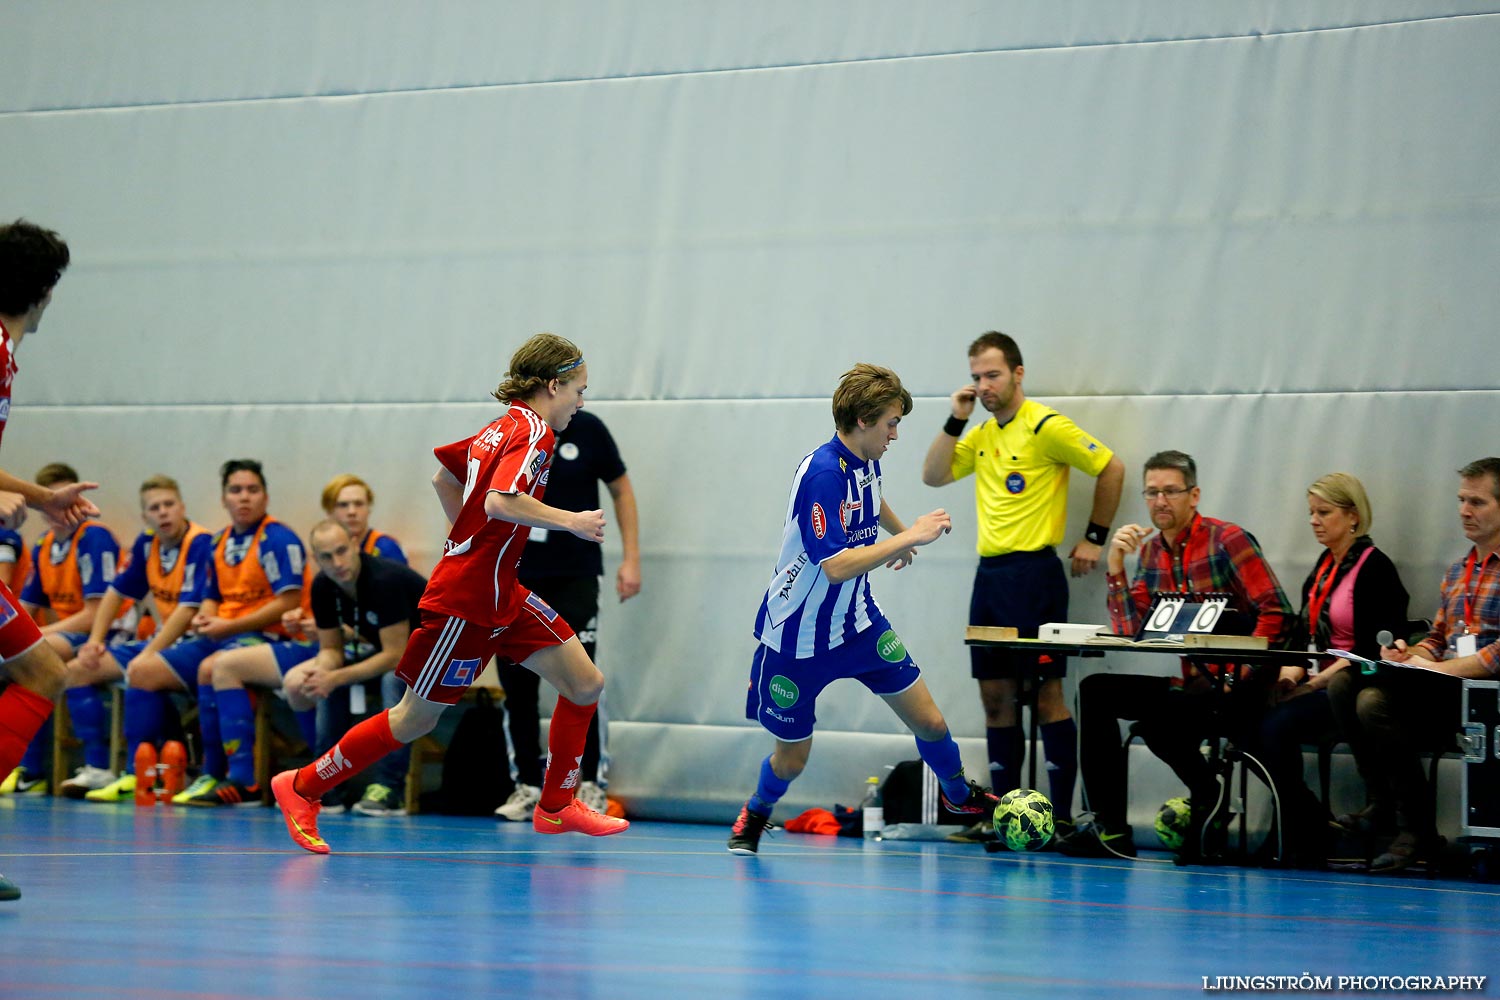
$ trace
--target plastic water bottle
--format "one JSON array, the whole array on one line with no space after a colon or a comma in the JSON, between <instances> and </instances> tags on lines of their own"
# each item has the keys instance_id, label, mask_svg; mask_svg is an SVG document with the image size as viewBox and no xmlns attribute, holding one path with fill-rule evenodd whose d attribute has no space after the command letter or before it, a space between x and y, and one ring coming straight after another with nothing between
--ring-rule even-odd
<instances>
[{"instance_id":1,"label":"plastic water bottle","mask_svg":"<svg viewBox=\"0 0 1500 1000\"><path fill-rule=\"evenodd\" d=\"M883 800L878 777L871 776L866 780L866 791L861 804L863 835L866 840L882 840L884 820Z\"/></svg>"}]
</instances>

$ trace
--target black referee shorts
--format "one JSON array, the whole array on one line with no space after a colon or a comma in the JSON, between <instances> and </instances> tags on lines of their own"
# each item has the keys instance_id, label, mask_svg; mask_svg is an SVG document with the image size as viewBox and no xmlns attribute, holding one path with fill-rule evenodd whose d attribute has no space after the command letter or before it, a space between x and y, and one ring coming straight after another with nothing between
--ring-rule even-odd
<instances>
[{"instance_id":1,"label":"black referee shorts","mask_svg":"<svg viewBox=\"0 0 1500 1000\"><path fill-rule=\"evenodd\" d=\"M1021 638L1035 638L1042 623L1067 621L1069 593L1065 569L1054 549L1047 549L980 558L972 590L969 623L975 625L1016 627ZM1066 670L1066 657L1053 654L1022 653L979 646L970 646L972 677L981 680L1006 679L1032 677L1062 677Z\"/></svg>"}]
</instances>

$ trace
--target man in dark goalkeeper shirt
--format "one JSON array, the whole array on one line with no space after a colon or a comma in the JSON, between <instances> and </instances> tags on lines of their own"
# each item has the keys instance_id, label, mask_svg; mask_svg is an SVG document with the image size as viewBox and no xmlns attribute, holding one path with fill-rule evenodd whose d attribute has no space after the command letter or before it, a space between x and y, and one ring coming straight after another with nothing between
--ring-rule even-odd
<instances>
[{"instance_id":1,"label":"man in dark goalkeeper shirt","mask_svg":"<svg viewBox=\"0 0 1500 1000\"><path fill-rule=\"evenodd\" d=\"M361 715L366 714L366 683L379 678L381 701L390 708L399 702L406 688L393 672L410 635L421 619L418 604L426 584L425 578L405 565L361 553L357 540L336 520L324 520L310 534L310 551L320 571L311 584L311 604L320 646L315 658L289 670L283 682L292 708L299 711L319 706L317 753L322 752ZM371 767L371 779L353 810L366 816L404 815L403 797L410 750L406 746Z\"/></svg>"}]
</instances>

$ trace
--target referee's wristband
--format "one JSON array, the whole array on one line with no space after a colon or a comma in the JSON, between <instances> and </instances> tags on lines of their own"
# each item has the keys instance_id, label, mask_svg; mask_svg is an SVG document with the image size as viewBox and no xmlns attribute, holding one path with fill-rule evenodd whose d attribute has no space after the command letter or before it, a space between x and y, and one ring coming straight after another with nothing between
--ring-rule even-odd
<instances>
[{"instance_id":1,"label":"referee's wristband","mask_svg":"<svg viewBox=\"0 0 1500 1000\"><path fill-rule=\"evenodd\" d=\"M943 429L944 433L950 436L957 437L961 436L967 423L966 419L950 416L945 423Z\"/></svg>"},{"instance_id":2,"label":"referee's wristband","mask_svg":"<svg viewBox=\"0 0 1500 1000\"><path fill-rule=\"evenodd\" d=\"M1085 539L1091 543L1096 545L1103 546L1107 541L1109 526L1090 522L1087 527L1084 534Z\"/></svg>"}]
</instances>

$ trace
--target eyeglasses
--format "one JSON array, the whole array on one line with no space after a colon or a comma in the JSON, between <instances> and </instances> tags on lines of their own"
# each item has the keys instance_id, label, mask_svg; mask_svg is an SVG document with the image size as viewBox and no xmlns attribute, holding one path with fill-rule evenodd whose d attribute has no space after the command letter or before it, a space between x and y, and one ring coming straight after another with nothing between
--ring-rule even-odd
<instances>
[{"instance_id":1,"label":"eyeglasses","mask_svg":"<svg viewBox=\"0 0 1500 1000\"><path fill-rule=\"evenodd\" d=\"M1176 488L1154 489L1149 488L1142 491L1141 496L1148 502L1154 501L1159 497L1164 497L1171 501L1191 492L1191 489Z\"/></svg>"}]
</instances>

